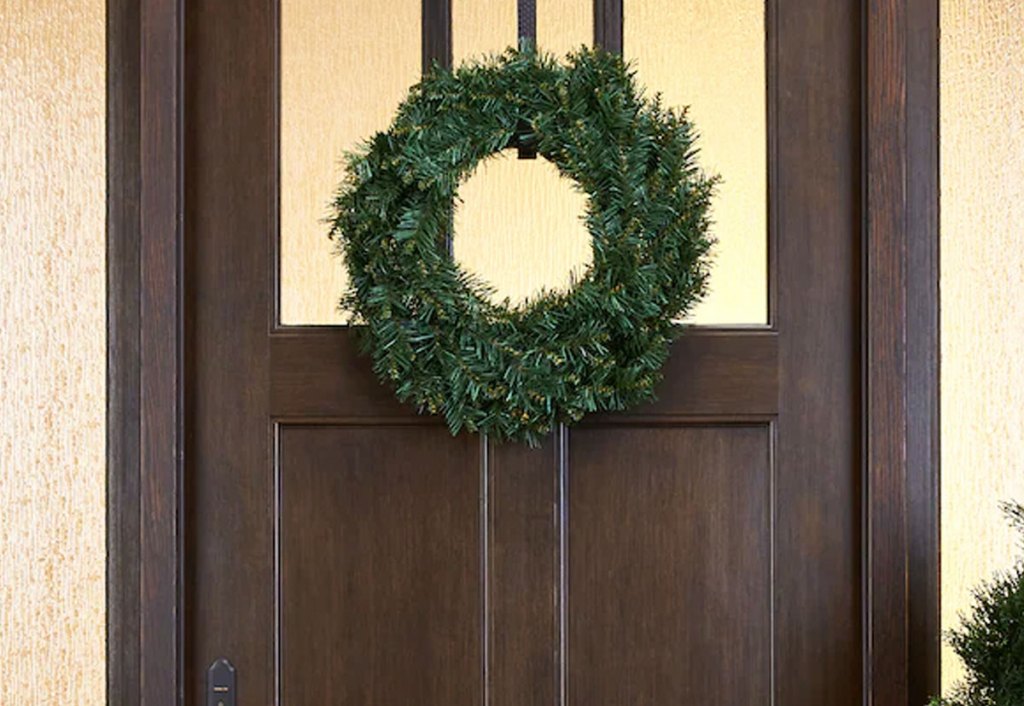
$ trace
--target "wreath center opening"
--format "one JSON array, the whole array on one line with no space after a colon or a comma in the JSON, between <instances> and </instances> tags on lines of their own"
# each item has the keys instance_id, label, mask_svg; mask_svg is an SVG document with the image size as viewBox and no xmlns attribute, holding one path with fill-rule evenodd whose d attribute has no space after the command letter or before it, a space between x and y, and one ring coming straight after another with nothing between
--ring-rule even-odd
<instances>
[{"instance_id":1,"label":"wreath center opening","mask_svg":"<svg viewBox=\"0 0 1024 706\"><path fill-rule=\"evenodd\" d=\"M472 175L459 186L455 211L452 253L462 268L493 287L492 302L500 303L507 299L511 306L517 306L544 292L568 290L583 277L592 261L591 238L584 221L587 198L571 180L561 175L553 164L544 158L518 160L516 149L506 149L482 161Z\"/></svg>"}]
</instances>

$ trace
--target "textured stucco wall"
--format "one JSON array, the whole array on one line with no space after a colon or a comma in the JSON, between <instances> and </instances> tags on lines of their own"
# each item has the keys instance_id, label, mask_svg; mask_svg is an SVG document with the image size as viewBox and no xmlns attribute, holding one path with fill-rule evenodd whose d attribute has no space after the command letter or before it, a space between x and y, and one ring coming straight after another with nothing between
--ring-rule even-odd
<instances>
[{"instance_id":1,"label":"textured stucco wall","mask_svg":"<svg viewBox=\"0 0 1024 706\"><path fill-rule=\"evenodd\" d=\"M942 319L943 625L947 629L957 624L957 615L970 606L970 586L1009 564L1015 554L1014 537L997 511L997 503L1004 499L1024 500L1024 279L1024 0L941 0L941 41ZM962 669L948 647L944 654L944 681L948 684Z\"/></svg>"},{"instance_id":2,"label":"textured stucco wall","mask_svg":"<svg viewBox=\"0 0 1024 706\"><path fill-rule=\"evenodd\" d=\"M36 0L0 0L0 705L68 704L88 706L104 704L104 328L104 1L70 0L61 3Z\"/></svg>"}]
</instances>

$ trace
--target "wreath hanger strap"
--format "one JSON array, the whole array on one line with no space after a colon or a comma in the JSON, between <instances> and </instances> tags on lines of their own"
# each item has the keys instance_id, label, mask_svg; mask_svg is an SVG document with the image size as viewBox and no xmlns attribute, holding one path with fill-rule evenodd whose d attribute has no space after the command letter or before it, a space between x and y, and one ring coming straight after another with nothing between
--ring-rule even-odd
<instances>
[{"instance_id":1,"label":"wreath hanger strap","mask_svg":"<svg viewBox=\"0 0 1024 706\"><path fill-rule=\"evenodd\" d=\"M521 50L536 48L536 7L535 0L517 0L518 43ZM519 159L535 159L537 155L536 146L532 137L531 126L522 119L517 126L515 141Z\"/></svg>"}]
</instances>

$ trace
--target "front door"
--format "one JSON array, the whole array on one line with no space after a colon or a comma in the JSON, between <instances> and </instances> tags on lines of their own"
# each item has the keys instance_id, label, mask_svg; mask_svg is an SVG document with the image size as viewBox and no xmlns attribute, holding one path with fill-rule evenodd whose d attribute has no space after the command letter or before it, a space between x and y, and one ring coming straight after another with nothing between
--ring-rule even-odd
<instances>
[{"instance_id":1,"label":"front door","mask_svg":"<svg viewBox=\"0 0 1024 706\"><path fill-rule=\"evenodd\" d=\"M190 0L186 5L185 77L186 483L184 490L186 702L206 704L206 668L222 656L235 665L238 704L377 706L656 706L697 705L851 706L862 702L862 522L860 437L861 7L855 0L767 0L769 322L766 326L692 328L676 343L656 402L623 414L591 417L533 450L464 433L453 438L437 418L418 416L378 384L345 326L284 326L279 316L279 0ZM423 54L438 56L450 51L445 2L425 0ZM609 46L621 38L622 3L597 0L595 33ZM334 28L337 43L367 28ZM337 78L372 83L373 75Z\"/></svg>"}]
</instances>

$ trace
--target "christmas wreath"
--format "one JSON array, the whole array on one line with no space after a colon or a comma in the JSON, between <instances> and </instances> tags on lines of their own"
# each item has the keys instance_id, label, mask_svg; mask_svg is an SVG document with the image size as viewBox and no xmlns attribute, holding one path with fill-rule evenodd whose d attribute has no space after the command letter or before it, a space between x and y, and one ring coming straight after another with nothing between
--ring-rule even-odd
<instances>
[{"instance_id":1,"label":"christmas wreath","mask_svg":"<svg viewBox=\"0 0 1024 706\"><path fill-rule=\"evenodd\" d=\"M652 397L678 326L673 323L704 296L710 245L708 210L716 179L702 174L696 163L695 131L687 116L644 97L629 66L614 54L585 48L568 56L565 64L529 49L517 50L454 70L433 67L402 103L389 129L373 136L359 153L348 155L346 177L334 200L330 232L343 253L352 285L341 303L364 327L363 343L378 376L393 387L398 398L431 413L442 413L453 435L465 428L535 445L560 422L576 422L588 412L621 410ZM584 220L592 237L593 262L568 292L544 291L518 307L491 302L489 286L461 268L445 247L460 183L486 158L510 146L536 150L589 197Z\"/></svg>"}]
</instances>

